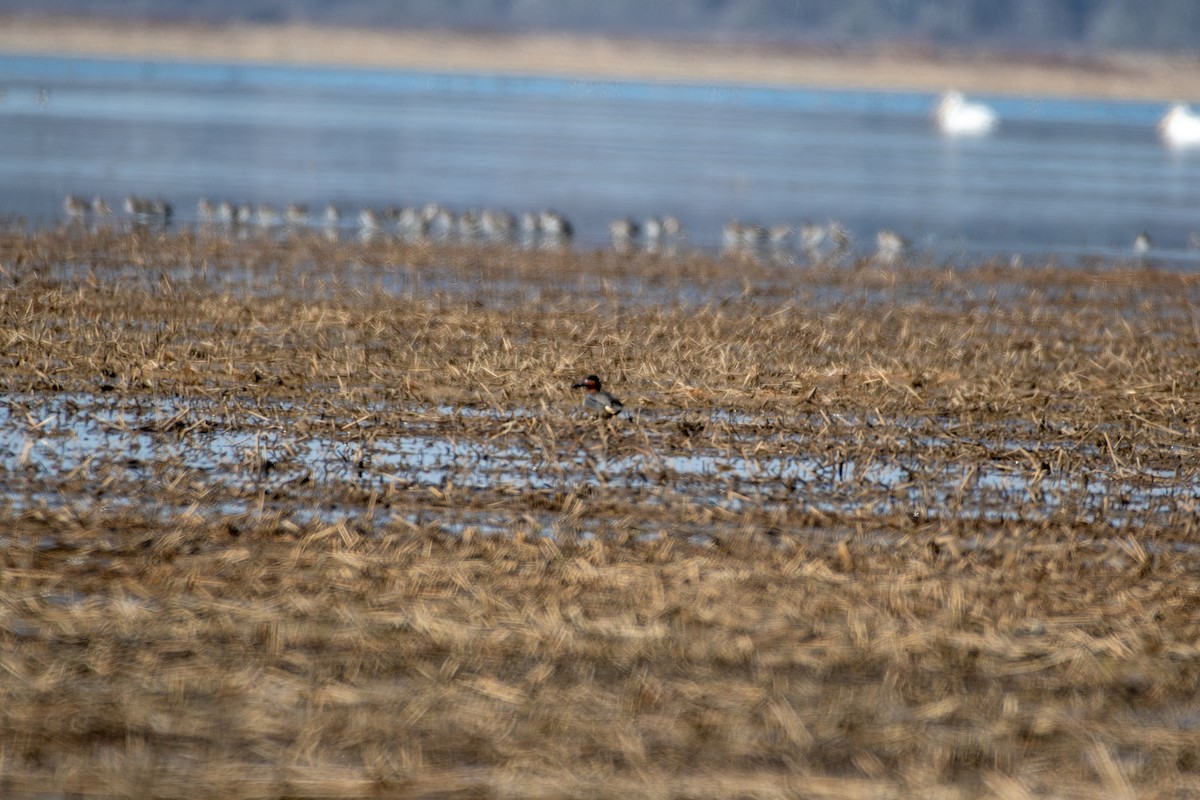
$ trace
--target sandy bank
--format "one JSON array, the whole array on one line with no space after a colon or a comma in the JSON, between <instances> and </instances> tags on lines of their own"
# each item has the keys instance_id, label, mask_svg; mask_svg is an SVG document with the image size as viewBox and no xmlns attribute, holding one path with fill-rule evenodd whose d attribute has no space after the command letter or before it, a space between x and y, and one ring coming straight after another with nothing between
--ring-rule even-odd
<instances>
[{"instance_id":1,"label":"sandy bank","mask_svg":"<svg viewBox=\"0 0 1200 800\"><path fill-rule=\"evenodd\" d=\"M935 54L896 49L836 52L811 48L757 47L747 45L667 43L552 34L518 36L253 25L218 27L30 17L0 17L0 53L47 53L113 57L219 60L521 74L539 74L601 78L823 86L852 88L939 91L951 85L973 92L1133 98L1162 100L1189 99L1200 85L1200 59L1142 55L1115 55L1085 59L1024 59L965 53Z\"/></svg>"}]
</instances>

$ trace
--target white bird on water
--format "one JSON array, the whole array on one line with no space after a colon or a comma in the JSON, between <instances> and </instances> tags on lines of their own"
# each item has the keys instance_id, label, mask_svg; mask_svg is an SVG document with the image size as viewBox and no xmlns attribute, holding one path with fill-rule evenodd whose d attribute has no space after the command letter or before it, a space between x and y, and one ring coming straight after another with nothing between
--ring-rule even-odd
<instances>
[{"instance_id":1,"label":"white bird on water","mask_svg":"<svg viewBox=\"0 0 1200 800\"><path fill-rule=\"evenodd\" d=\"M934 111L934 117L941 131L947 136L983 136L994 130L998 123L998 115L988 106L981 103L968 101L960 91L948 90L941 95Z\"/></svg>"},{"instance_id":2,"label":"white bird on water","mask_svg":"<svg viewBox=\"0 0 1200 800\"><path fill-rule=\"evenodd\" d=\"M1161 137L1168 145L1178 147L1188 147L1200 145L1200 115L1195 114L1188 105L1178 103L1171 106L1159 122L1157 128Z\"/></svg>"}]
</instances>

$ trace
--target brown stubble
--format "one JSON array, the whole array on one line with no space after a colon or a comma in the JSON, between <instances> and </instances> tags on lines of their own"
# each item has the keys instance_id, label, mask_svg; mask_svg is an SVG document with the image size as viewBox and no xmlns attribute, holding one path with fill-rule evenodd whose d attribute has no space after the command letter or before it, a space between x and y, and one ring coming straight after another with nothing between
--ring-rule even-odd
<instances>
[{"instance_id":1,"label":"brown stubble","mask_svg":"<svg viewBox=\"0 0 1200 800\"><path fill-rule=\"evenodd\" d=\"M102 443L146 437L148 453L98 448L86 464L39 464L39 449L7 457L0 594L0 790L15 797L53 791L112 796L539 796L1174 797L1197 791L1197 534L1195 516L1196 278L1115 263L1075 269L997 265L782 265L691 255L679 258L327 241L314 237L236 241L193 233L10 231L0 242L0 315L9 424L32 441L69 439L80 419L102 420ZM569 382L598 370L634 415L603 424L580 415ZM457 453L444 481L389 455L393 443L418 434ZM236 442L216 467L195 460L220 435ZM814 463L817 477L772 472L796 462ZM691 455L719 465L698 475L685 471ZM894 481L851 465L903 468ZM322 462L305 447L345 452Z\"/></svg>"}]
</instances>

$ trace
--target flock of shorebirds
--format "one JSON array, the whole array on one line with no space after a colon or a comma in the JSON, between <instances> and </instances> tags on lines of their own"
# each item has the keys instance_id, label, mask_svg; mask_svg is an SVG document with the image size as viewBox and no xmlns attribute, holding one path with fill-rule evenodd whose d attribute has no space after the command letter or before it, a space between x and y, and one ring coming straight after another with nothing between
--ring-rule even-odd
<instances>
[{"instance_id":1,"label":"flock of shorebirds","mask_svg":"<svg viewBox=\"0 0 1200 800\"><path fill-rule=\"evenodd\" d=\"M364 207L344 221L342 210L334 204L326 205L315 222L333 238L346 221L365 239L390 233L412 240L453 240L465 243L478 243L522 240L527 243L535 242L546 245L564 245L570 242L574 233L573 225L563 214L552 209L525 212L519 215L503 209L468 210L458 214L443 205L431 203L419 208L390 206L380 209ZM307 206L291 203L285 206L282 212L267 204L252 206L248 203L216 202L203 198L197 202L197 218L201 225L241 229L252 226L267 230L282 227L295 229L309 226L312 221Z\"/></svg>"},{"instance_id":2,"label":"flock of shorebirds","mask_svg":"<svg viewBox=\"0 0 1200 800\"><path fill-rule=\"evenodd\" d=\"M203 198L198 201L195 218L201 231L241 238L258 235L286 234L316 229L334 242L348 232L365 241L394 236L411 243L440 242L475 245L507 244L526 248L560 249L571 245L575 228L565 215L552 209L515 214L503 209L468 210L458 213L440 204L411 207L364 208L346 215L334 204L327 205L318 215L311 214L307 206L291 203L281 208L266 204L215 202ZM724 224L720 241L723 254L755 258L790 258L801 254L813 262L851 254L852 237L838 221L769 224L736 220ZM609 244L614 252L677 255L688 242L683 224L671 214L638 220L626 216L608 223ZM117 207L124 211L123 223L138 228L164 228L172 223L175 213L171 202L130 195ZM107 199L70 194L62 201L68 224L101 227L118 220ZM912 242L889 228L875 232L872 260L889 266L913 254ZM1133 253L1144 256L1152 247L1149 235L1142 231L1132 244Z\"/></svg>"},{"instance_id":3,"label":"flock of shorebirds","mask_svg":"<svg viewBox=\"0 0 1200 800\"><path fill-rule=\"evenodd\" d=\"M391 234L415 241L456 241L464 243L509 242L517 241L547 245L567 245L572 239L575 230L567 217L556 210L529 211L516 215L504 209L469 210L457 213L439 204L428 204L421 208L390 206L382 209L364 208L347 215L335 204L329 204L316 215L305 205L290 202L281 209L266 203L215 201L202 198L197 201L195 219L202 229L244 235L254 231L295 231L315 226L336 240L347 227L364 239ZM175 208L167 201L130 195L125 198L121 207L135 227L163 227L172 223ZM62 203L69 222L103 224L115 216L106 198L98 196L91 200L77 194L68 194Z\"/></svg>"},{"instance_id":4,"label":"flock of shorebirds","mask_svg":"<svg viewBox=\"0 0 1200 800\"><path fill-rule=\"evenodd\" d=\"M443 205L431 203L421 207L364 208L346 215L334 204L327 205L319 214L312 214L306 205L290 203L280 208L273 205L199 199L194 216L201 230L241 237L254 233L292 232L317 228L333 241L349 230L364 240L393 236L412 242L453 242L461 244L514 244L526 247L563 247L571 244L575 228L566 216L553 209L516 214L503 209L468 210L457 213ZM724 253L754 256L800 252L814 260L851 251L851 236L838 222L762 225L755 222L730 221L722 229L721 246ZM612 251L623 254L637 252L677 254L687 242L686 231L677 216L671 214L636 220L629 216L611 221L607 230ZM133 227L152 228L169 226L175 215L173 205L164 200L129 195L119 206ZM68 194L62 203L69 224L101 226L115 220L114 208L100 195L90 200L78 194ZM888 229L877 232L875 258L888 264L909 253L910 241Z\"/></svg>"},{"instance_id":5,"label":"flock of shorebirds","mask_svg":"<svg viewBox=\"0 0 1200 800\"><path fill-rule=\"evenodd\" d=\"M562 247L571 244L575 228L563 213L550 209L516 214L504 209L467 210L457 213L435 202L419 207L364 208L346 215L332 203L314 215L306 205L290 203L282 207L202 198L197 202L195 218L204 229L234 232L297 230L318 226L330 238L337 238L346 228L355 230L361 239L392 235L411 241L450 241L467 244L512 243L528 247ZM773 252L798 252L813 260L851 250L851 237L838 222L761 225L755 222L731 221L722 229L721 244L725 253L755 255ZM687 241L682 223L673 214L637 220L628 217L614 220L608 226L609 241L614 252L675 253ZM946 136L986 136L996 129L1000 120L992 108L953 90L944 92L933 109L933 119ZM1164 141L1175 146L1200 145L1200 117L1184 104L1175 104L1161 119L1157 128ZM134 225L147 227L170 225L174 212L172 205L164 200L129 195L120 206ZM116 215L106 199L67 195L63 207L70 222L104 224ZM896 232L884 228L876 233L874 259L891 264L910 253L911 243ZM1133 242L1133 252L1143 254L1151 248L1150 236L1141 232Z\"/></svg>"}]
</instances>

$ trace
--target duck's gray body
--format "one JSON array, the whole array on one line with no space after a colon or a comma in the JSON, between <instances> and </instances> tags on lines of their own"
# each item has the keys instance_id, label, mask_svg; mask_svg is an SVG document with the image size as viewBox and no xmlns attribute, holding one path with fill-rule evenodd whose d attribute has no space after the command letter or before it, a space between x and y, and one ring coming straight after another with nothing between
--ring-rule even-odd
<instances>
[{"instance_id":1,"label":"duck's gray body","mask_svg":"<svg viewBox=\"0 0 1200 800\"><path fill-rule=\"evenodd\" d=\"M581 381L573 385L573 388L584 388L586 391L583 404L587 410L604 418L610 418L620 414L623 409L623 403L610 393L602 389L600 379L594 375L588 375Z\"/></svg>"}]
</instances>

